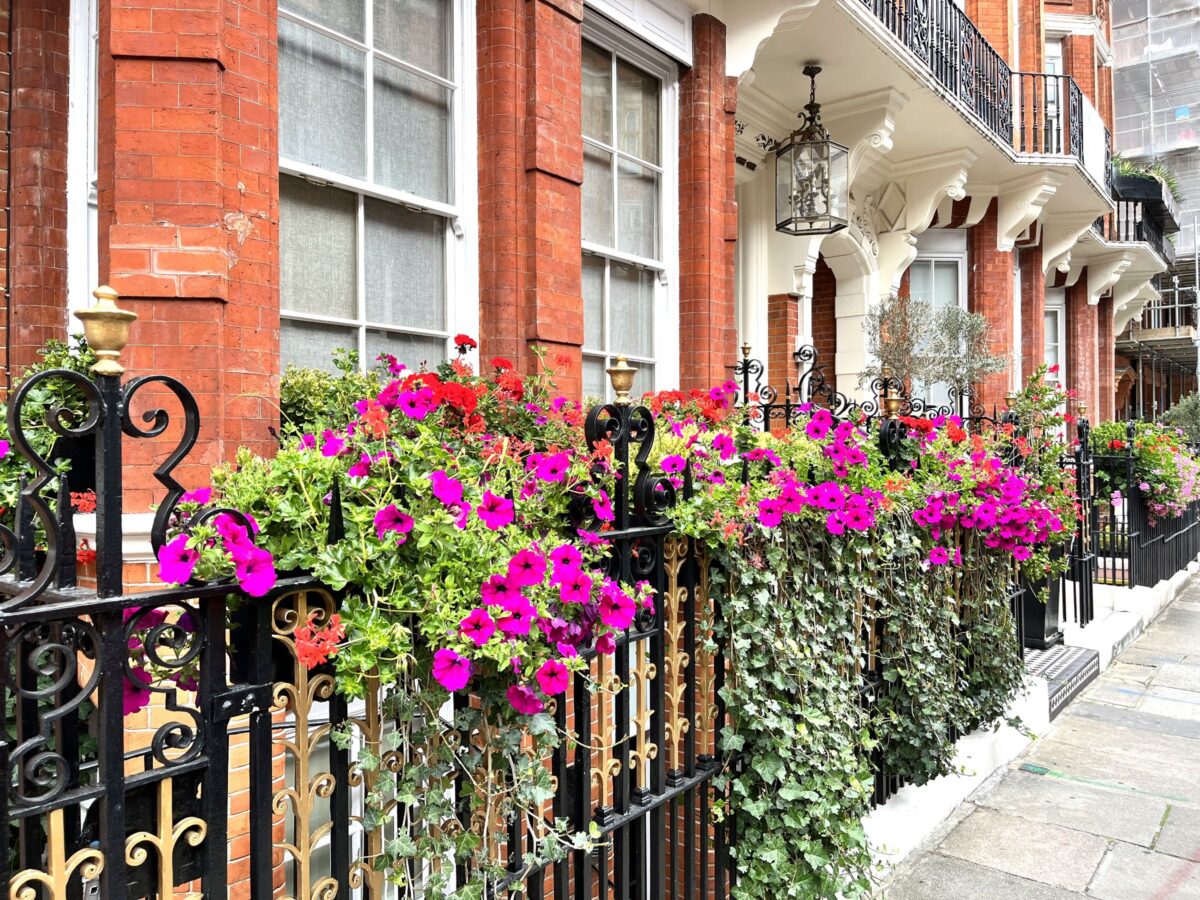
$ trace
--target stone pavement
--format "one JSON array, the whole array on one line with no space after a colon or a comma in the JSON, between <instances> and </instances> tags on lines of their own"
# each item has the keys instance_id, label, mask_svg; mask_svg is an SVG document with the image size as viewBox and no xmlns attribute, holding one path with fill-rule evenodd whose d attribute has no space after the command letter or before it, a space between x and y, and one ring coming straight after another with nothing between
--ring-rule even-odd
<instances>
[{"instance_id":1,"label":"stone pavement","mask_svg":"<svg viewBox=\"0 0 1200 900\"><path fill-rule=\"evenodd\" d=\"M1012 764L985 782L955 813L926 849L913 854L879 893L890 900L1019 898L1033 900L1091 897L1114 900L1200 900L1200 579L1194 579L1169 609Z\"/></svg>"}]
</instances>

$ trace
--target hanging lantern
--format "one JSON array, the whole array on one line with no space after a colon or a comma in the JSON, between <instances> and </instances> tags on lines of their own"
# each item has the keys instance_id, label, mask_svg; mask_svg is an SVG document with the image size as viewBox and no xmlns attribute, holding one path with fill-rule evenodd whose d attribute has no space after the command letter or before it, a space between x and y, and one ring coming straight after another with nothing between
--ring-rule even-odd
<instances>
[{"instance_id":1,"label":"hanging lantern","mask_svg":"<svg viewBox=\"0 0 1200 900\"><path fill-rule=\"evenodd\" d=\"M848 181L848 153L846 147L833 141L820 119L820 104L816 102L815 79L822 69L815 65L806 65L803 71L811 80L810 101L800 115L802 125L776 148L776 230L791 235L828 234L847 227L849 214Z\"/></svg>"}]
</instances>

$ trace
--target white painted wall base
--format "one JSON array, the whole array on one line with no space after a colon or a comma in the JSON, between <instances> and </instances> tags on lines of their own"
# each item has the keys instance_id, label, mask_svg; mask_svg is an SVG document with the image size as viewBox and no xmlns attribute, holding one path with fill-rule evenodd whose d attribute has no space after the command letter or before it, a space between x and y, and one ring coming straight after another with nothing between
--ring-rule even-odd
<instances>
[{"instance_id":1,"label":"white painted wall base","mask_svg":"<svg viewBox=\"0 0 1200 900\"><path fill-rule=\"evenodd\" d=\"M865 818L864 826L874 862L883 878L914 850L930 839L961 802L966 799L991 775L1017 758L1037 736L1048 730L1048 683L1040 677L1027 676L1023 694L1009 707L1008 717L1019 720L1034 737L1007 725L995 730L974 732L958 741L955 765L958 773L936 779L924 786L907 786ZM1098 650L1101 672L1173 601L1192 576L1200 571L1198 563L1193 561L1186 570L1152 588L1133 588L1097 585L1095 589L1095 621L1085 629L1069 624L1063 627L1067 645Z\"/></svg>"}]
</instances>

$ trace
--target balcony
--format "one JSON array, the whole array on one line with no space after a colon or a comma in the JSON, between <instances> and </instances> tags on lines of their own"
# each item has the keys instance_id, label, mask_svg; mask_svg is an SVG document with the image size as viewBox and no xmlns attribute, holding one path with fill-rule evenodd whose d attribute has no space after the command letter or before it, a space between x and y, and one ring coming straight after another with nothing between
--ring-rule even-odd
<instances>
[{"instance_id":1,"label":"balcony","mask_svg":"<svg viewBox=\"0 0 1200 900\"><path fill-rule=\"evenodd\" d=\"M1093 227L1101 238L1110 243L1146 243L1170 265L1174 260L1174 246L1165 238L1163 226L1150 212L1148 206L1141 201L1133 200L1117 200L1114 213L1097 219Z\"/></svg>"}]
</instances>

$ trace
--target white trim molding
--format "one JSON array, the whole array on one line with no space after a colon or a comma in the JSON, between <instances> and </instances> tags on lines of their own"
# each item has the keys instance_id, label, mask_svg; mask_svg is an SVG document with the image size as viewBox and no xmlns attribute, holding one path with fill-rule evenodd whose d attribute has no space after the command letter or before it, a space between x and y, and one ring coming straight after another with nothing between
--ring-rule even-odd
<instances>
[{"instance_id":1,"label":"white trim molding","mask_svg":"<svg viewBox=\"0 0 1200 900\"><path fill-rule=\"evenodd\" d=\"M691 23L693 14L687 5L677 0L585 0L585 6L603 15L654 47L687 66L693 65Z\"/></svg>"}]
</instances>

